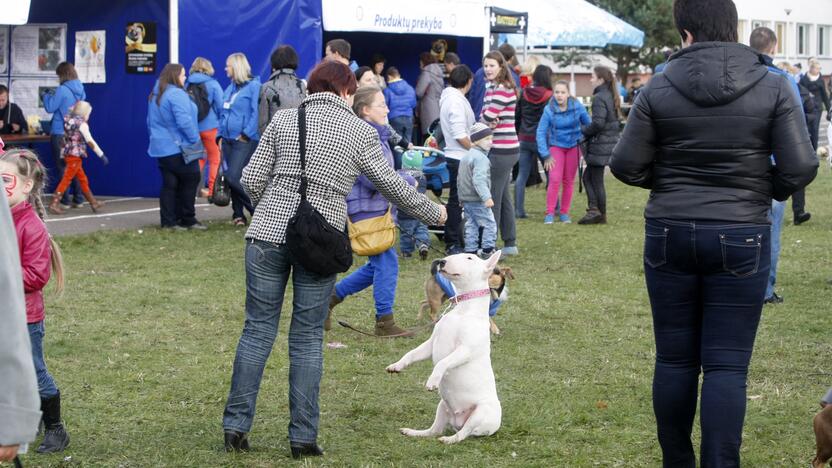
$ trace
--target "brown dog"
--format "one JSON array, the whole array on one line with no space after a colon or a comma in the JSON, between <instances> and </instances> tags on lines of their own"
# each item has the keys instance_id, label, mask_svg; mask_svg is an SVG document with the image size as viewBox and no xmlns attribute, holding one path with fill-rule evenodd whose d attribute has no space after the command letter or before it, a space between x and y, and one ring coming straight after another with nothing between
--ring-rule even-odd
<instances>
[{"instance_id":1,"label":"brown dog","mask_svg":"<svg viewBox=\"0 0 832 468\"><path fill-rule=\"evenodd\" d=\"M434 278L436 274L437 264L435 260L431 267L431 276L425 281L425 289L426 299L421 301L417 319L421 320L425 311L429 311L429 316L432 321L436 321L443 303L448 300L448 297ZM511 267L497 267L493 271L488 280L492 301L500 299L504 302L507 298L507 280L515 280ZM492 334L499 335L500 331L492 317L490 319L490 329Z\"/></svg>"},{"instance_id":2,"label":"brown dog","mask_svg":"<svg viewBox=\"0 0 832 468\"><path fill-rule=\"evenodd\" d=\"M827 405L813 418L813 424L816 440L816 455L812 462L814 468L824 467L832 456L832 405Z\"/></svg>"}]
</instances>

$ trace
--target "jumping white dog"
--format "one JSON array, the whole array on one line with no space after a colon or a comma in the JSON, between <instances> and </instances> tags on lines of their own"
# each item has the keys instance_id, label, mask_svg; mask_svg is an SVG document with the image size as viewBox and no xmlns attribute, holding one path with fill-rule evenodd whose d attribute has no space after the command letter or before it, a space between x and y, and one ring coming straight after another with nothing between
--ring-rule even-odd
<instances>
[{"instance_id":1,"label":"jumping white dog","mask_svg":"<svg viewBox=\"0 0 832 468\"><path fill-rule=\"evenodd\" d=\"M488 279L497 265L500 255L498 250L487 260L482 260L472 254L460 254L447 257L439 262L439 271L451 281L458 294L450 300L453 306L436 324L429 339L386 368L387 372L398 373L411 364L433 357L434 368L426 383L426 388L431 391L438 388L441 398L433 425L427 430L400 429L403 434L414 437L441 436L449 424L457 431L454 435L438 438L442 442L448 444L460 442L469 436L486 436L495 433L501 426L501 405L497 395L496 386L490 358L490 340L489 311L490 293Z\"/></svg>"}]
</instances>

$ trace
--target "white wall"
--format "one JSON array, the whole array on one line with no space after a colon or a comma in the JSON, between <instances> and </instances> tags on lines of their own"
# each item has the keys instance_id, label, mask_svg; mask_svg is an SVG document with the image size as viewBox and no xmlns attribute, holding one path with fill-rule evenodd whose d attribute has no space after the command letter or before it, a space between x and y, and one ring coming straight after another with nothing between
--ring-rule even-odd
<instances>
[{"instance_id":1,"label":"white wall","mask_svg":"<svg viewBox=\"0 0 832 468\"><path fill-rule=\"evenodd\" d=\"M749 36L753 28L753 23L757 22L778 32L778 22L785 33L785 42L781 36L777 39L782 43L783 51L775 56L775 61L788 61L792 63L802 63L804 72L807 68L806 63L809 57L817 57L821 62L824 74L832 73L832 0L733 0L737 7L739 19L740 42L748 44ZM803 54L798 51L798 25L803 25L808 35ZM819 34L824 27L825 51L821 52L819 48Z\"/></svg>"}]
</instances>

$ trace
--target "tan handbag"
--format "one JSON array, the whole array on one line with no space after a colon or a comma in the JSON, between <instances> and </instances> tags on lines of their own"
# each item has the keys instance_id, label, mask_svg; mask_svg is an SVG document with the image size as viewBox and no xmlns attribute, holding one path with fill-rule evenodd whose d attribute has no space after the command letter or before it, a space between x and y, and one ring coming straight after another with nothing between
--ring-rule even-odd
<instances>
[{"instance_id":1,"label":"tan handbag","mask_svg":"<svg viewBox=\"0 0 832 468\"><path fill-rule=\"evenodd\" d=\"M394 246L397 238L397 229L392 216L392 206L389 206L387 211L384 215L363 220L354 223L347 219L350 242L354 253L361 256L370 256L377 255L384 252Z\"/></svg>"}]
</instances>

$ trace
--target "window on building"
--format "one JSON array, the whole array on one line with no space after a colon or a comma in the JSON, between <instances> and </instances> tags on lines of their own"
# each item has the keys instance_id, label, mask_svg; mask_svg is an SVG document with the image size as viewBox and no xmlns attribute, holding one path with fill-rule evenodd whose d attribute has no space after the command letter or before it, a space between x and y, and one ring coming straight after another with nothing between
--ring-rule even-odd
<instances>
[{"instance_id":1,"label":"window on building","mask_svg":"<svg viewBox=\"0 0 832 468\"><path fill-rule=\"evenodd\" d=\"M752 20L752 30L759 28L759 27L768 26L768 22L766 22L759 20Z\"/></svg>"},{"instance_id":2,"label":"window on building","mask_svg":"<svg viewBox=\"0 0 832 468\"><path fill-rule=\"evenodd\" d=\"M786 23L781 23L777 22L775 26L775 33L778 39L776 51L776 55L781 56L786 56L787 37L786 30L787 32L787 27Z\"/></svg>"},{"instance_id":3,"label":"window on building","mask_svg":"<svg viewBox=\"0 0 832 468\"><path fill-rule=\"evenodd\" d=\"M818 37L817 54L819 56L828 56L832 55L830 49L830 26L817 26Z\"/></svg>"},{"instance_id":4,"label":"window on building","mask_svg":"<svg viewBox=\"0 0 832 468\"><path fill-rule=\"evenodd\" d=\"M738 25L738 34L739 42L747 45L749 42L749 34L746 30L746 20L739 20Z\"/></svg>"},{"instance_id":5,"label":"window on building","mask_svg":"<svg viewBox=\"0 0 832 468\"><path fill-rule=\"evenodd\" d=\"M810 26L806 24L798 24L796 32L797 32L797 54L800 56L805 56L809 55L809 32Z\"/></svg>"}]
</instances>

